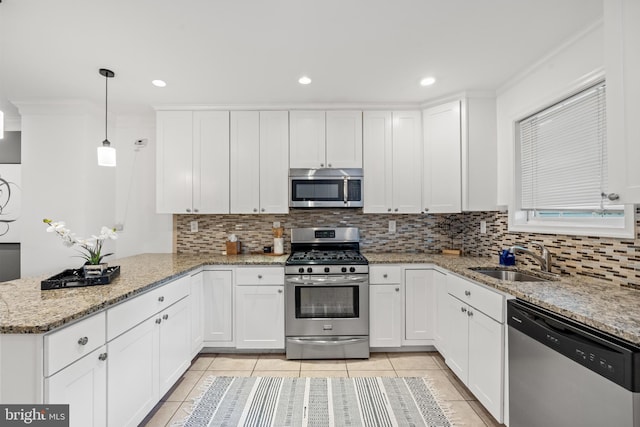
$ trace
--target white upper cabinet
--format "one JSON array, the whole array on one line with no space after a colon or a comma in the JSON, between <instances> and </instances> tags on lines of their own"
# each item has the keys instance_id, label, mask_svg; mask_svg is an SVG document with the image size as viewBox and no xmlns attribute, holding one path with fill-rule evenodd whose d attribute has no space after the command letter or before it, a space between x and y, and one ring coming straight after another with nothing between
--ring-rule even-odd
<instances>
[{"instance_id":1,"label":"white upper cabinet","mask_svg":"<svg viewBox=\"0 0 640 427\"><path fill-rule=\"evenodd\" d=\"M402 111L398 112L378 111L365 111L363 115L364 189L364 213L419 213L421 209L421 189L419 184L421 179L421 160L420 113L416 111Z\"/></svg>"},{"instance_id":2,"label":"white upper cabinet","mask_svg":"<svg viewBox=\"0 0 640 427\"><path fill-rule=\"evenodd\" d=\"M230 213L258 213L260 201L260 134L259 111L232 111L230 123L230 164Z\"/></svg>"},{"instance_id":3,"label":"white upper cabinet","mask_svg":"<svg viewBox=\"0 0 640 427\"><path fill-rule=\"evenodd\" d=\"M326 157L327 167L332 168L362 168L362 112L358 111L328 111L326 114Z\"/></svg>"},{"instance_id":4,"label":"white upper cabinet","mask_svg":"<svg viewBox=\"0 0 640 427\"><path fill-rule=\"evenodd\" d=\"M157 122L156 195L156 212L161 213L229 213L229 111L158 111L156 118Z\"/></svg>"},{"instance_id":5,"label":"white upper cabinet","mask_svg":"<svg viewBox=\"0 0 640 427\"><path fill-rule=\"evenodd\" d=\"M424 142L423 201L423 211L431 213L455 213L463 211L484 211L497 209L497 172L496 107L495 98L468 97L464 99L433 107L423 111Z\"/></svg>"},{"instance_id":6,"label":"white upper cabinet","mask_svg":"<svg viewBox=\"0 0 640 427\"><path fill-rule=\"evenodd\" d=\"M355 111L290 111L290 149L289 164L291 168L362 168L362 112Z\"/></svg>"},{"instance_id":7,"label":"white upper cabinet","mask_svg":"<svg viewBox=\"0 0 640 427\"><path fill-rule=\"evenodd\" d=\"M260 116L260 208L263 213L288 213L289 137L289 115L287 111L261 111Z\"/></svg>"},{"instance_id":8,"label":"white upper cabinet","mask_svg":"<svg viewBox=\"0 0 640 427\"><path fill-rule=\"evenodd\" d=\"M471 97L462 101L462 114L461 118L462 128L462 211L486 211L497 210L497 132L496 99L492 97L487 98Z\"/></svg>"},{"instance_id":9,"label":"white upper cabinet","mask_svg":"<svg viewBox=\"0 0 640 427\"><path fill-rule=\"evenodd\" d=\"M640 115L640 81L637 77L640 73L640 3L636 0L609 0L604 2L605 58L607 93L607 131L609 188L607 192L619 194L620 202L624 204L640 204L640 169L637 165L640 154L640 128L637 124L637 120Z\"/></svg>"},{"instance_id":10,"label":"white upper cabinet","mask_svg":"<svg viewBox=\"0 0 640 427\"><path fill-rule=\"evenodd\" d=\"M231 213L288 213L288 191L287 187L288 173L288 113L284 111L267 111L263 112L251 111L232 111L231 116L231 138L230 209Z\"/></svg>"},{"instance_id":11,"label":"white upper cabinet","mask_svg":"<svg viewBox=\"0 0 640 427\"><path fill-rule=\"evenodd\" d=\"M423 203L425 212L434 213L447 213L460 212L462 207L461 196L462 192L461 169L461 118L460 101L449 103L428 109L423 111L424 138Z\"/></svg>"}]
</instances>

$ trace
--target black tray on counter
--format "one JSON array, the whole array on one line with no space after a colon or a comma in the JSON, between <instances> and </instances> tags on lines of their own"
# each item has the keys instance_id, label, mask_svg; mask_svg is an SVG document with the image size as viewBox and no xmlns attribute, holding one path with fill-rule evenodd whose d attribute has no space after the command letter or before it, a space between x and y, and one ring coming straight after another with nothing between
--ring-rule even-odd
<instances>
[{"instance_id":1,"label":"black tray on counter","mask_svg":"<svg viewBox=\"0 0 640 427\"><path fill-rule=\"evenodd\" d=\"M100 276L95 276L85 277L84 273L82 269L68 269L45 280L41 281L41 290L61 289L63 288L82 287L108 284L120 274L120 266L115 266L111 267L107 267L106 271Z\"/></svg>"}]
</instances>

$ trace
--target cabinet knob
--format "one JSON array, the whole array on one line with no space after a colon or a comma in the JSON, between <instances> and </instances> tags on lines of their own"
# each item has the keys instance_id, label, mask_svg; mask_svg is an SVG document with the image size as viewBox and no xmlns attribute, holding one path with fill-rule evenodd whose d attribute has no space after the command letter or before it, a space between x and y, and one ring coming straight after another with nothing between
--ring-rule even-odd
<instances>
[{"instance_id":1,"label":"cabinet knob","mask_svg":"<svg viewBox=\"0 0 640 427\"><path fill-rule=\"evenodd\" d=\"M332 167L332 164L329 164L326 166L331 167Z\"/></svg>"},{"instance_id":2,"label":"cabinet knob","mask_svg":"<svg viewBox=\"0 0 640 427\"><path fill-rule=\"evenodd\" d=\"M197 213L200 211L198 209L194 209L194 212Z\"/></svg>"},{"instance_id":3,"label":"cabinet knob","mask_svg":"<svg viewBox=\"0 0 640 427\"><path fill-rule=\"evenodd\" d=\"M385 273L384 275L383 273L383 278L387 278L388 276L389 275Z\"/></svg>"},{"instance_id":4,"label":"cabinet knob","mask_svg":"<svg viewBox=\"0 0 640 427\"><path fill-rule=\"evenodd\" d=\"M461 307L461 312L464 313L468 310L464 307Z\"/></svg>"},{"instance_id":5,"label":"cabinet knob","mask_svg":"<svg viewBox=\"0 0 640 427\"><path fill-rule=\"evenodd\" d=\"M261 212L265 212L265 208L263 208L262 207Z\"/></svg>"},{"instance_id":6,"label":"cabinet knob","mask_svg":"<svg viewBox=\"0 0 640 427\"><path fill-rule=\"evenodd\" d=\"M78 340L78 344L81 345L86 345L88 342L88 337L84 336L86 337L82 337Z\"/></svg>"},{"instance_id":7,"label":"cabinet knob","mask_svg":"<svg viewBox=\"0 0 640 427\"><path fill-rule=\"evenodd\" d=\"M258 279L262 279L263 276L259 274L258 277Z\"/></svg>"},{"instance_id":8,"label":"cabinet knob","mask_svg":"<svg viewBox=\"0 0 640 427\"><path fill-rule=\"evenodd\" d=\"M162 318L157 318L155 321L156 324L160 324L162 320L160 319Z\"/></svg>"},{"instance_id":9,"label":"cabinet knob","mask_svg":"<svg viewBox=\"0 0 640 427\"><path fill-rule=\"evenodd\" d=\"M282 289L278 289L278 293L283 293L283 290Z\"/></svg>"},{"instance_id":10,"label":"cabinet knob","mask_svg":"<svg viewBox=\"0 0 640 427\"><path fill-rule=\"evenodd\" d=\"M390 208L388 208L388 212L391 212L393 210Z\"/></svg>"},{"instance_id":11,"label":"cabinet knob","mask_svg":"<svg viewBox=\"0 0 640 427\"><path fill-rule=\"evenodd\" d=\"M397 212L398 212L398 208L395 208L394 211Z\"/></svg>"},{"instance_id":12,"label":"cabinet knob","mask_svg":"<svg viewBox=\"0 0 640 427\"><path fill-rule=\"evenodd\" d=\"M167 320L169 316L167 315L169 314L164 314L162 317L163 320Z\"/></svg>"},{"instance_id":13,"label":"cabinet knob","mask_svg":"<svg viewBox=\"0 0 640 427\"><path fill-rule=\"evenodd\" d=\"M424 212L428 212L429 210L429 208L424 208Z\"/></svg>"},{"instance_id":14,"label":"cabinet knob","mask_svg":"<svg viewBox=\"0 0 640 427\"><path fill-rule=\"evenodd\" d=\"M259 209L255 208L254 207L253 212L257 212L258 210Z\"/></svg>"},{"instance_id":15,"label":"cabinet knob","mask_svg":"<svg viewBox=\"0 0 640 427\"><path fill-rule=\"evenodd\" d=\"M187 208L186 211L188 213L192 212L191 211L191 209Z\"/></svg>"},{"instance_id":16,"label":"cabinet knob","mask_svg":"<svg viewBox=\"0 0 640 427\"><path fill-rule=\"evenodd\" d=\"M399 286L398 288L397 286L395 289L396 292L399 292L400 290Z\"/></svg>"},{"instance_id":17,"label":"cabinet knob","mask_svg":"<svg viewBox=\"0 0 640 427\"><path fill-rule=\"evenodd\" d=\"M467 313L467 314L469 317L473 316L473 313L470 309Z\"/></svg>"},{"instance_id":18,"label":"cabinet knob","mask_svg":"<svg viewBox=\"0 0 640 427\"><path fill-rule=\"evenodd\" d=\"M165 296L160 296L158 299L159 302L163 302L165 298L163 297Z\"/></svg>"},{"instance_id":19,"label":"cabinet knob","mask_svg":"<svg viewBox=\"0 0 640 427\"><path fill-rule=\"evenodd\" d=\"M324 164L322 163L321 162L320 167L324 167Z\"/></svg>"},{"instance_id":20,"label":"cabinet knob","mask_svg":"<svg viewBox=\"0 0 640 427\"><path fill-rule=\"evenodd\" d=\"M105 361L107 358L107 353L101 353L98 357L99 360L101 361Z\"/></svg>"},{"instance_id":21,"label":"cabinet knob","mask_svg":"<svg viewBox=\"0 0 640 427\"><path fill-rule=\"evenodd\" d=\"M472 293L468 290L465 290L465 294L466 296L470 296L471 294Z\"/></svg>"}]
</instances>

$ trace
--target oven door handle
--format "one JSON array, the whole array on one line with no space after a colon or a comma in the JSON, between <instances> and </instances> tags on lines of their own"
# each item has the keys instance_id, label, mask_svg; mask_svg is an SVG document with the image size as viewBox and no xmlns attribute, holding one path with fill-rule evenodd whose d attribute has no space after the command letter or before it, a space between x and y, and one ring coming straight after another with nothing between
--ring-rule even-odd
<instances>
[{"instance_id":1,"label":"oven door handle","mask_svg":"<svg viewBox=\"0 0 640 427\"><path fill-rule=\"evenodd\" d=\"M368 283L368 275L363 276L356 276L333 275L329 276L308 276L302 277L300 276L286 277L285 282L290 284L299 285L344 285L346 286L354 284L364 284Z\"/></svg>"},{"instance_id":2,"label":"oven door handle","mask_svg":"<svg viewBox=\"0 0 640 427\"><path fill-rule=\"evenodd\" d=\"M356 343L363 342L367 340L366 336L365 338L351 338L345 339L327 340L308 338L288 338L286 341L299 344L307 344L330 345L338 345Z\"/></svg>"}]
</instances>

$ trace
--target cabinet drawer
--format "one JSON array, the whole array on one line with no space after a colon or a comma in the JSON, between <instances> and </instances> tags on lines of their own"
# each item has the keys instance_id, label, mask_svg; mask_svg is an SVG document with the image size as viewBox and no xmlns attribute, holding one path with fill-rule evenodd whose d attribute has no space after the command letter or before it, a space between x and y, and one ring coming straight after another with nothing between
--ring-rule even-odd
<instances>
[{"instance_id":1,"label":"cabinet drawer","mask_svg":"<svg viewBox=\"0 0 640 427\"><path fill-rule=\"evenodd\" d=\"M447 277L447 289L449 293L462 301L479 310L500 323L504 323L503 306L503 296L500 294L475 283L455 275L449 274Z\"/></svg>"},{"instance_id":2,"label":"cabinet drawer","mask_svg":"<svg viewBox=\"0 0 640 427\"><path fill-rule=\"evenodd\" d=\"M397 284L401 282L401 268L398 266L370 266L369 270L370 280L370 284Z\"/></svg>"},{"instance_id":3,"label":"cabinet drawer","mask_svg":"<svg viewBox=\"0 0 640 427\"><path fill-rule=\"evenodd\" d=\"M278 267L249 267L245 268L236 268L236 285L284 285L284 268Z\"/></svg>"},{"instance_id":4,"label":"cabinet drawer","mask_svg":"<svg viewBox=\"0 0 640 427\"><path fill-rule=\"evenodd\" d=\"M44 350L45 354L44 363L45 378L49 376L94 350L105 344L105 312L100 312L90 317L57 331L44 336Z\"/></svg>"},{"instance_id":5,"label":"cabinet drawer","mask_svg":"<svg viewBox=\"0 0 640 427\"><path fill-rule=\"evenodd\" d=\"M160 287L152 290L114 307L107 310L107 340L109 341L153 315L166 308L188 295L190 290L190 276L185 276Z\"/></svg>"}]
</instances>

